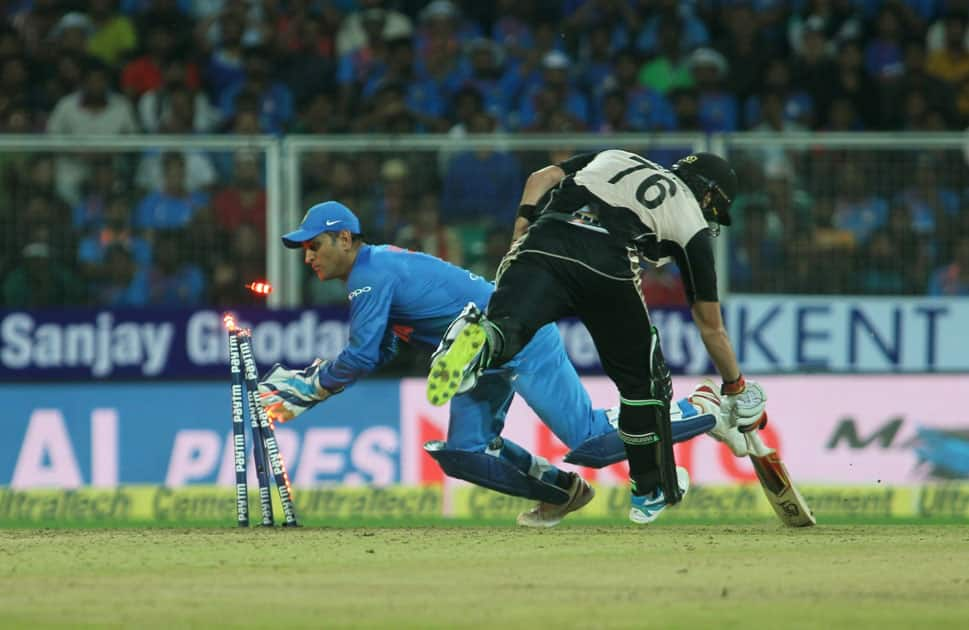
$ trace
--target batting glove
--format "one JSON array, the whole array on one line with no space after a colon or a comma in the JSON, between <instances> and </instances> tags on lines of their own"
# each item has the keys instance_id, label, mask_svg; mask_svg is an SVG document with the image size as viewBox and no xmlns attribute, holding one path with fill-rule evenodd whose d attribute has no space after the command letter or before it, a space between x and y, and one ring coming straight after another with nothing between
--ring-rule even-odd
<instances>
[{"instance_id":1,"label":"batting glove","mask_svg":"<svg viewBox=\"0 0 969 630\"><path fill-rule=\"evenodd\" d=\"M321 387L318 380L319 372L328 362L317 358L311 365L301 370L291 370L278 363L274 364L258 384L260 401L270 418L279 422L285 422L291 420L334 394L339 393L343 389L332 391Z\"/></svg>"},{"instance_id":2,"label":"batting glove","mask_svg":"<svg viewBox=\"0 0 969 630\"><path fill-rule=\"evenodd\" d=\"M724 383L721 387L721 411L729 426L734 427L743 433L763 428L766 424L766 417L765 410L767 397L761 385L754 381L746 381L742 375L737 380L730 383Z\"/></svg>"},{"instance_id":3,"label":"batting glove","mask_svg":"<svg viewBox=\"0 0 969 630\"><path fill-rule=\"evenodd\" d=\"M727 445L736 457L745 457L750 453L746 439L736 426L730 425L728 420L722 412L722 404L720 396L713 381L707 379L695 388L687 400L702 413L712 413L716 419L716 425L707 433L713 438Z\"/></svg>"}]
</instances>

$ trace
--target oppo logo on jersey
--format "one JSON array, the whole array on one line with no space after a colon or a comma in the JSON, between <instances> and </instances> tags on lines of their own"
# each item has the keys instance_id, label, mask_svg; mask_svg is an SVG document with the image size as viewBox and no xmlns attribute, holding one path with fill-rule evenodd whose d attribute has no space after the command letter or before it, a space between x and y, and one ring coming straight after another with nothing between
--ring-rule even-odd
<instances>
[{"instance_id":1,"label":"oppo logo on jersey","mask_svg":"<svg viewBox=\"0 0 969 630\"><path fill-rule=\"evenodd\" d=\"M362 294L370 292L373 288L370 286L366 286L355 290L349 293L348 299L352 301L356 297Z\"/></svg>"}]
</instances>

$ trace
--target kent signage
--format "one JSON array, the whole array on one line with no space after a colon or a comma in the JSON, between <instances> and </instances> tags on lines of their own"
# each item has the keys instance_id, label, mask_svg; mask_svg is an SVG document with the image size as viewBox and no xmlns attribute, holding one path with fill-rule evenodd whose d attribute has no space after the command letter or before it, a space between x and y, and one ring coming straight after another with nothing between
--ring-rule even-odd
<instances>
[{"instance_id":1,"label":"kent signage","mask_svg":"<svg viewBox=\"0 0 969 630\"><path fill-rule=\"evenodd\" d=\"M834 298L775 296L737 296L724 306L724 320L746 374L753 375L787 373L882 373L969 372L969 298ZM0 381L154 379L225 378L229 353L218 310L139 310L0 311ZM288 365L306 365L317 357L333 359L346 344L349 333L346 308L329 307L293 310L244 309L236 313L243 326L253 327L253 351L262 369L278 361ZM708 374L713 369L688 309L683 308L651 309L651 315L661 334L664 355L674 374ZM582 374L599 374L602 370L594 344L586 328L577 320L558 322L568 356Z\"/></svg>"}]
</instances>

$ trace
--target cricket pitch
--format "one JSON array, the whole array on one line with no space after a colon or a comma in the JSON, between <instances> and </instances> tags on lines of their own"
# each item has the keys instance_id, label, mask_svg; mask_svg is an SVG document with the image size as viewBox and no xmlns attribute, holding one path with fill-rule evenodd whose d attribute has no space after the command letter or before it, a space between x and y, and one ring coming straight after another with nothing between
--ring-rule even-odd
<instances>
[{"instance_id":1,"label":"cricket pitch","mask_svg":"<svg viewBox=\"0 0 969 630\"><path fill-rule=\"evenodd\" d=\"M509 527L313 528L264 530L204 529L0 530L0 627L107 627L518 628L861 628L962 627L969 615L969 528L956 525L847 525L788 531L775 524L614 526L566 525L542 532Z\"/></svg>"}]
</instances>

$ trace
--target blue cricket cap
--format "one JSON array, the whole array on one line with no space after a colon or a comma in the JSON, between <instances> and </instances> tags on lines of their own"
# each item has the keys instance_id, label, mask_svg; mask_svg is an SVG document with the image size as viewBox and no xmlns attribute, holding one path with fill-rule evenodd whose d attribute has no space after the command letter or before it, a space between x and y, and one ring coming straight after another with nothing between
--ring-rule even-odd
<instances>
[{"instance_id":1,"label":"blue cricket cap","mask_svg":"<svg viewBox=\"0 0 969 630\"><path fill-rule=\"evenodd\" d=\"M352 234L361 234L359 218L348 208L337 201L327 201L313 206L306 212L300 225L297 229L282 236L283 243L286 247L294 249L301 248L303 242L311 240L321 233L347 230Z\"/></svg>"}]
</instances>

